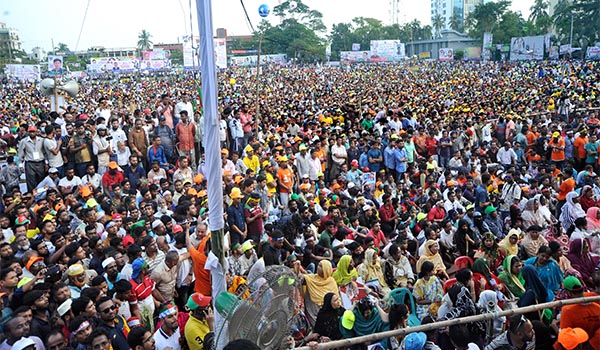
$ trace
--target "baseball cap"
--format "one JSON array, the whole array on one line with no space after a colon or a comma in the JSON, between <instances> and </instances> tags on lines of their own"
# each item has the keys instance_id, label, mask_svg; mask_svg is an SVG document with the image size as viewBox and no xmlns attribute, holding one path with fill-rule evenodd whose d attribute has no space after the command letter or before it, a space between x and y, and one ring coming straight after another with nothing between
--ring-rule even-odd
<instances>
[{"instance_id":1,"label":"baseball cap","mask_svg":"<svg viewBox=\"0 0 600 350\"><path fill-rule=\"evenodd\" d=\"M111 169L117 169L118 167L118 166L117 162L113 161L112 161L108 163L108 167Z\"/></svg>"},{"instance_id":2,"label":"baseball cap","mask_svg":"<svg viewBox=\"0 0 600 350\"><path fill-rule=\"evenodd\" d=\"M33 126L29 126L28 128L28 132L36 132L37 130L37 128L36 127L32 125Z\"/></svg>"},{"instance_id":3,"label":"baseball cap","mask_svg":"<svg viewBox=\"0 0 600 350\"><path fill-rule=\"evenodd\" d=\"M358 161L356 160L352 160L350 164L352 165L350 166L354 166L358 167L359 165Z\"/></svg>"},{"instance_id":4,"label":"baseball cap","mask_svg":"<svg viewBox=\"0 0 600 350\"><path fill-rule=\"evenodd\" d=\"M244 253L249 250L254 248L253 247L252 241L248 240L249 241L244 242L241 247L242 248L242 252Z\"/></svg>"},{"instance_id":5,"label":"baseball cap","mask_svg":"<svg viewBox=\"0 0 600 350\"><path fill-rule=\"evenodd\" d=\"M580 281L574 276L569 276L564 279L563 284L564 288L569 291L574 292L578 292L583 290L583 287Z\"/></svg>"},{"instance_id":6,"label":"baseball cap","mask_svg":"<svg viewBox=\"0 0 600 350\"><path fill-rule=\"evenodd\" d=\"M568 327L561 330L558 335L558 343L567 350L571 350L576 348L579 345L587 341L589 337L586 331L580 328L572 328Z\"/></svg>"},{"instance_id":7,"label":"baseball cap","mask_svg":"<svg viewBox=\"0 0 600 350\"><path fill-rule=\"evenodd\" d=\"M33 256L31 257L30 257L26 264L27 271L28 270L30 270L33 264L34 264L39 261L43 261L44 259L43 257L37 256Z\"/></svg>"},{"instance_id":8,"label":"baseball cap","mask_svg":"<svg viewBox=\"0 0 600 350\"><path fill-rule=\"evenodd\" d=\"M211 297L203 295L204 294L198 293L194 293L189 297L187 302L186 305L188 309L193 310L194 310L200 307L206 307L210 305L211 301Z\"/></svg>"},{"instance_id":9,"label":"baseball cap","mask_svg":"<svg viewBox=\"0 0 600 350\"><path fill-rule=\"evenodd\" d=\"M103 124L99 124L97 128L97 131L103 130L107 130L107 129L106 125Z\"/></svg>"},{"instance_id":10,"label":"baseball cap","mask_svg":"<svg viewBox=\"0 0 600 350\"><path fill-rule=\"evenodd\" d=\"M554 132L552 135L553 139L554 138L560 137L560 133L558 132Z\"/></svg>"},{"instance_id":11,"label":"baseball cap","mask_svg":"<svg viewBox=\"0 0 600 350\"><path fill-rule=\"evenodd\" d=\"M49 169L48 172L50 174L56 173L60 172L55 168L53 167Z\"/></svg>"},{"instance_id":12,"label":"baseball cap","mask_svg":"<svg viewBox=\"0 0 600 350\"><path fill-rule=\"evenodd\" d=\"M15 350L22 350L26 349L31 346L36 346L36 344L33 340L28 337L24 337L12 344L12 349Z\"/></svg>"},{"instance_id":13,"label":"baseball cap","mask_svg":"<svg viewBox=\"0 0 600 350\"><path fill-rule=\"evenodd\" d=\"M345 329L350 330L353 328L355 321L355 316L353 312L353 311L348 310L344 312L342 318L342 325Z\"/></svg>"},{"instance_id":14,"label":"baseball cap","mask_svg":"<svg viewBox=\"0 0 600 350\"><path fill-rule=\"evenodd\" d=\"M138 258L134 260L132 264L132 270L133 270L132 274L132 278L137 278L144 267L148 266L147 265L146 261L142 258Z\"/></svg>"},{"instance_id":15,"label":"baseball cap","mask_svg":"<svg viewBox=\"0 0 600 350\"><path fill-rule=\"evenodd\" d=\"M72 305L73 299L68 299L62 303L57 309L58 314L62 317L63 316L70 310Z\"/></svg>"},{"instance_id":16,"label":"baseball cap","mask_svg":"<svg viewBox=\"0 0 600 350\"><path fill-rule=\"evenodd\" d=\"M233 188L230 193L230 198L235 199L240 199L244 197L240 189L236 187L237 188Z\"/></svg>"},{"instance_id":17,"label":"baseball cap","mask_svg":"<svg viewBox=\"0 0 600 350\"><path fill-rule=\"evenodd\" d=\"M302 151L307 150L307 146L305 144L301 144L299 147L299 151Z\"/></svg>"},{"instance_id":18,"label":"baseball cap","mask_svg":"<svg viewBox=\"0 0 600 350\"><path fill-rule=\"evenodd\" d=\"M408 334L404 340L404 346L405 350L421 350L425 344L427 340L427 335L423 332L416 332Z\"/></svg>"},{"instance_id":19,"label":"baseball cap","mask_svg":"<svg viewBox=\"0 0 600 350\"><path fill-rule=\"evenodd\" d=\"M486 215L496 211L498 209L495 207L490 205L486 207L484 212L485 212Z\"/></svg>"}]
</instances>

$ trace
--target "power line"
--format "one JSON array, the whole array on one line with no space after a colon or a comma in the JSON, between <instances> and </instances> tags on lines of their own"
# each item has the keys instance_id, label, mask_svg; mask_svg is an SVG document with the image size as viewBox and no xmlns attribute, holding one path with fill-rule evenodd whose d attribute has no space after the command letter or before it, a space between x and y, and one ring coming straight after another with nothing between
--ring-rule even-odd
<instances>
[{"instance_id":1,"label":"power line","mask_svg":"<svg viewBox=\"0 0 600 350\"><path fill-rule=\"evenodd\" d=\"M255 30L254 27L250 19L247 11L243 0L240 0L240 2L242 6L244 12L248 23L251 28L251 30L254 34Z\"/></svg>"},{"instance_id":2,"label":"power line","mask_svg":"<svg viewBox=\"0 0 600 350\"><path fill-rule=\"evenodd\" d=\"M83 18L80 30L74 51L77 51L80 40L84 26L86 19L91 0L88 0Z\"/></svg>"}]
</instances>

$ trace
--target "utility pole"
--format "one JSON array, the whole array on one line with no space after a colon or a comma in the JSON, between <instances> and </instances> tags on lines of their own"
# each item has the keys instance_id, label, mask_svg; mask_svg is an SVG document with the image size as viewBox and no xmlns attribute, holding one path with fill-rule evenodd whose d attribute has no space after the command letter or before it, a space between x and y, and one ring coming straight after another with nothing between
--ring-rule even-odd
<instances>
[{"instance_id":1,"label":"utility pole","mask_svg":"<svg viewBox=\"0 0 600 350\"><path fill-rule=\"evenodd\" d=\"M573 19L573 14L571 14L570 35L569 54L569 57L572 58L572 52L573 52L572 48L573 30L573 23L574 17Z\"/></svg>"}]
</instances>

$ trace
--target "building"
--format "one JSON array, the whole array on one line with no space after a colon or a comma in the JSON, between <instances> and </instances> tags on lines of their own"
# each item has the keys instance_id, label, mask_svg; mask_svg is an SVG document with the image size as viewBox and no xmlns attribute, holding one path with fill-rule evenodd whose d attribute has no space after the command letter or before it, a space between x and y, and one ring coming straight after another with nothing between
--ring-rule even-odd
<instances>
[{"instance_id":1,"label":"building","mask_svg":"<svg viewBox=\"0 0 600 350\"><path fill-rule=\"evenodd\" d=\"M15 55L17 51L22 51L21 43L19 34L17 30L9 27L4 23L0 23L0 57L11 61L15 59Z\"/></svg>"},{"instance_id":2,"label":"building","mask_svg":"<svg viewBox=\"0 0 600 350\"><path fill-rule=\"evenodd\" d=\"M181 43L169 43L165 44L162 43L158 44L154 44L152 49L156 50L160 49L171 52L183 52L183 44Z\"/></svg>"},{"instance_id":3,"label":"building","mask_svg":"<svg viewBox=\"0 0 600 350\"><path fill-rule=\"evenodd\" d=\"M407 57L418 56L423 53L429 53L431 59L437 60L439 57L439 49L449 48L453 49L455 53L459 50L462 50L468 47L476 47L482 45L476 40L471 38L466 35L453 30L442 30L441 37L435 39L410 42L405 44L406 53Z\"/></svg>"},{"instance_id":4,"label":"building","mask_svg":"<svg viewBox=\"0 0 600 350\"><path fill-rule=\"evenodd\" d=\"M45 62L47 58L47 53L43 48L39 47L35 47L31 50L33 51L28 55L29 59L34 60L40 62Z\"/></svg>"},{"instance_id":5,"label":"building","mask_svg":"<svg viewBox=\"0 0 600 350\"><path fill-rule=\"evenodd\" d=\"M447 29L452 29L450 24L453 17L456 16L461 28L464 27L464 23L469 14L474 11L477 5L484 4L492 0L431 0L431 18L432 26L435 22L435 18L440 15L443 21L442 30Z\"/></svg>"}]
</instances>

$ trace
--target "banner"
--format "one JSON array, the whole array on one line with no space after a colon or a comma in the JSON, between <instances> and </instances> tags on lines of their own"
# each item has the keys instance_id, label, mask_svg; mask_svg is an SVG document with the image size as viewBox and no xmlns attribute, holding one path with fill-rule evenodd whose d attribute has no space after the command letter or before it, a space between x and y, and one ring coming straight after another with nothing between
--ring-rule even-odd
<instances>
[{"instance_id":1,"label":"banner","mask_svg":"<svg viewBox=\"0 0 600 350\"><path fill-rule=\"evenodd\" d=\"M231 57L229 62L233 65L240 66L255 67L257 63L257 56L253 55L254 56L245 56ZM261 64L278 64L282 65L287 63L287 55L283 54L273 54L269 55L260 55Z\"/></svg>"},{"instance_id":2,"label":"banner","mask_svg":"<svg viewBox=\"0 0 600 350\"><path fill-rule=\"evenodd\" d=\"M169 51L167 51L163 49L155 49L151 51L146 51L142 52L142 60L146 61L149 60L163 60L168 59L170 55Z\"/></svg>"},{"instance_id":3,"label":"banner","mask_svg":"<svg viewBox=\"0 0 600 350\"><path fill-rule=\"evenodd\" d=\"M526 37L512 38L511 40L510 61L525 60L542 60L544 56L544 44L545 36L530 36Z\"/></svg>"},{"instance_id":4,"label":"banner","mask_svg":"<svg viewBox=\"0 0 600 350\"><path fill-rule=\"evenodd\" d=\"M141 61L140 68L140 70L145 71L151 71L168 70L172 68L170 60L148 60L146 61Z\"/></svg>"},{"instance_id":5,"label":"banner","mask_svg":"<svg viewBox=\"0 0 600 350\"><path fill-rule=\"evenodd\" d=\"M438 57L439 61L452 61L454 58L454 53L452 48L443 48L439 49Z\"/></svg>"},{"instance_id":6,"label":"banner","mask_svg":"<svg viewBox=\"0 0 600 350\"><path fill-rule=\"evenodd\" d=\"M404 59L405 55L405 44L400 42L399 40L370 40L370 60L373 62L377 62L398 61Z\"/></svg>"},{"instance_id":7,"label":"banner","mask_svg":"<svg viewBox=\"0 0 600 350\"><path fill-rule=\"evenodd\" d=\"M493 34L488 32L485 32L483 36L483 48L486 49L490 49L492 48L493 38Z\"/></svg>"},{"instance_id":8,"label":"banner","mask_svg":"<svg viewBox=\"0 0 600 350\"><path fill-rule=\"evenodd\" d=\"M217 68L224 69L228 68L227 67L227 58L226 43L226 39L224 38L215 38L214 41L214 45L216 64Z\"/></svg>"},{"instance_id":9,"label":"banner","mask_svg":"<svg viewBox=\"0 0 600 350\"><path fill-rule=\"evenodd\" d=\"M419 59L430 59L431 57L431 53L428 51L424 52L420 52L418 55Z\"/></svg>"},{"instance_id":10,"label":"banner","mask_svg":"<svg viewBox=\"0 0 600 350\"><path fill-rule=\"evenodd\" d=\"M560 45L559 54L561 54L561 55L566 53L570 53L571 52L571 48L570 44L566 44L564 45Z\"/></svg>"},{"instance_id":11,"label":"banner","mask_svg":"<svg viewBox=\"0 0 600 350\"><path fill-rule=\"evenodd\" d=\"M360 43L353 43L352 46L352 51L360 51L360 45L361 47Z\"/></svg>"},{"instance_id":12,"label":"banner","mask_svg":"<svg viewBox=\"0 0 600 350\"><path fill-rule=\"evenodd\" d=\"M91 58L89 63L86 68L87 72L100 73L107 73L112 72L116 73L123 72L131 72L137 70L139 67L139 60L135 57L102 57L100 58Z\"/></svg>"},{"instance_id":13,"label":"banner","mask_svg":"<svg viewBox=\"0 0 600 350\"><path fill-rule=\"evenodd\" d=\"M370 60L370 55L369 51L340 51L340 60L343 62L353 63L356 62L369 62Z\"/></svg>"},{"instance_id":14,"label":"banner","mask_svg":"<svg viewBox=\"0 0 600 350\"><path fill-rule=\"evenodd\" d=\"M464 49L464 60L467 61L473 61L480 60L481 58L481 47L468 47Z\"/></svg>"},{"instance_id":15,"label":"banner","mask_svg":"<svg viewBox=\"0 0 600 350\"><path fill-rule=\"evenodd\" d=\"M587 50L586 55L586 59L596 60L600 60L600 46L595 46L591 47L588 47Z\"/></svg>"},{"instance_id":16,"label":"banner","mask_svg":"<svg viewBox=\"0 0 600 350\"><path fill-rule=\"evenodd\" d=\"M18 64L6 64L6 73L10 76L16 78L20 80L29 81L39 81L41 77L40 76L40 65Z\"/></svg>"},{"instance_id":17,"label":"banner","mask_svg":"<svg viewBox=\"0 0 600 350\"><path fill-rule=\"evenodd\" d=\"M50 56L49 54L48 59L48 69L47 74L50 76L59 76L63 74L63 57L61 56Z\"/></svg>"}]
</instances>

